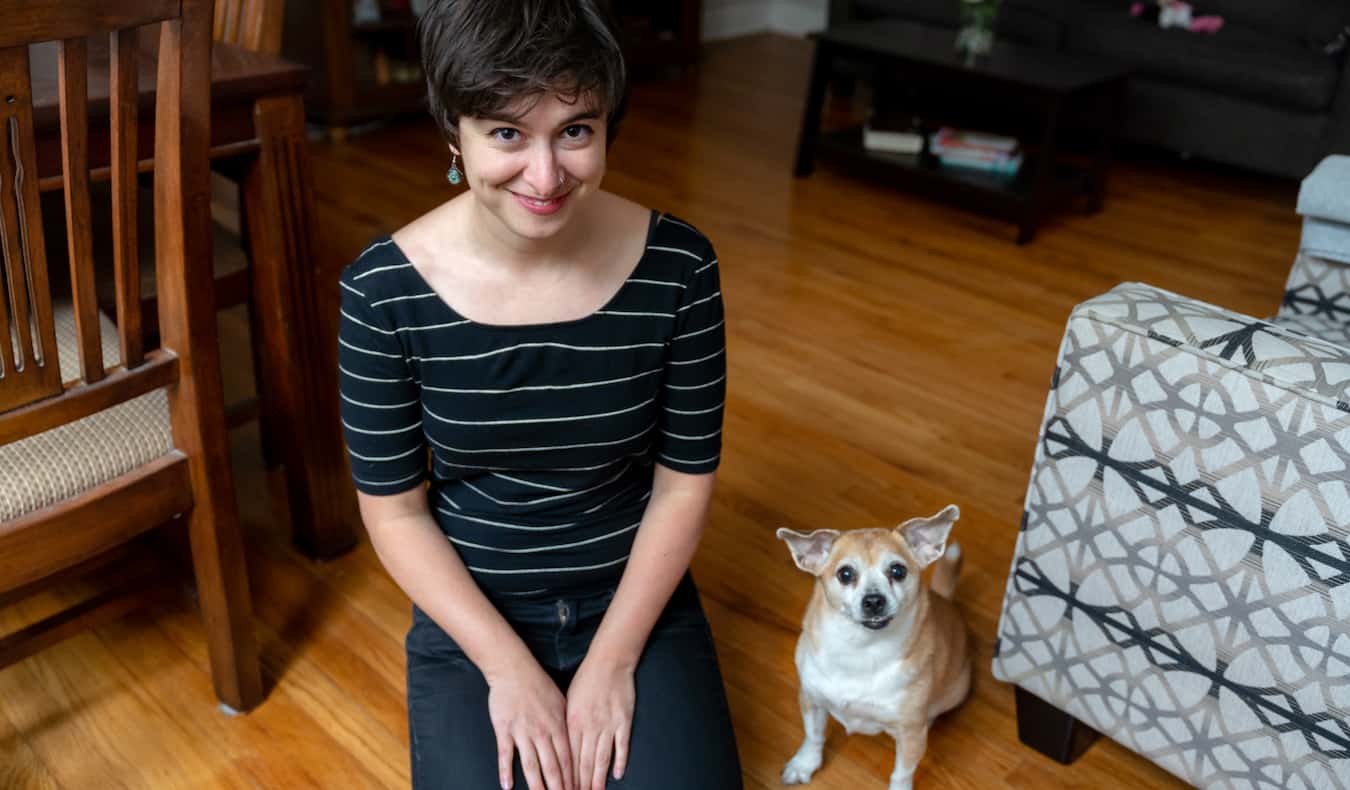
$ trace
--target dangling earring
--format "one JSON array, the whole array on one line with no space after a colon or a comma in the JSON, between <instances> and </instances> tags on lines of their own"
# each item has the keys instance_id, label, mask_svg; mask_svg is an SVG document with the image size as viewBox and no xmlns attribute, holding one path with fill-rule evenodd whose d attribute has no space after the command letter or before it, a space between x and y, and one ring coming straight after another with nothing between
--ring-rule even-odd
<instances>
[{"instance_id":1,"label":"dangling earring","mask_svg":"<svg viewBox=\"0 0 1350 790\"><path fill-rule=\"evenodd\" d=\"M452 155L452 163L446 174L447 179L450 184L455 185L460 184L463 178L463 174L458 165L458 153Z\"/></svg>"}]
</instances>

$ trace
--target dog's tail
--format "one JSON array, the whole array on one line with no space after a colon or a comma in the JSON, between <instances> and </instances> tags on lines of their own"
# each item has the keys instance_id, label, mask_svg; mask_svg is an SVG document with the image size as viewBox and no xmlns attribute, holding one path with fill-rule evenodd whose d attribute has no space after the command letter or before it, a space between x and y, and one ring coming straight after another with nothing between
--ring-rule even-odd
<instances>
[{"instance_id":1,"label":"dog's tail","mask_svg":"<svg viewBox=\"0 0 1350 790\"><path fill-rule=\"evenodd\" d=\"M947 599L951 599L955 591L962 564L962 552L959 544L954 542L949 544L943 556L939 558L935 565L931 581L931 589L938 595Z\"/></svg>"}]
</instances>

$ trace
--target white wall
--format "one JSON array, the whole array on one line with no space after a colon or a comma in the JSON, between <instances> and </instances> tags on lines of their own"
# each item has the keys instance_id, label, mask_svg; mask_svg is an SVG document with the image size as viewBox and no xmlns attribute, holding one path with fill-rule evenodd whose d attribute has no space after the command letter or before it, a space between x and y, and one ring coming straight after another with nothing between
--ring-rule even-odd
<instances>
[{"instance_id":1,"label":"white wall","mask_svg":"<svg viewBox=\"0 0 1350 790\"><path fill-rule=\"evenodd\" d=\"M768 31L799 35L824 29L828 0L703 0L703 40L713 40Z\"/></svg>"}]
</instances>

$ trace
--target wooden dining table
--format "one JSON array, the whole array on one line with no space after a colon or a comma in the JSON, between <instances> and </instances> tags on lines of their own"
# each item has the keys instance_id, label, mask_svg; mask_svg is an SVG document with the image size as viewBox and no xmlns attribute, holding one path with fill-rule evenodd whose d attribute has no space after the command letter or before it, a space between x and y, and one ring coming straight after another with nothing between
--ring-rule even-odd
<instances>
[{"instance_id":1,"label":"wooden dining table","mask_svg":"<svg viewBox=\"0 0 1350 790\"><path fill-rule=\"evenodd\" d=\"M358 527L345 504L350 486L339 427L334 345L336 306L323 297L330 289L319 288L312 183L303 101L309 69L274 56L218 42L213 49L210 148L213 168L237 178L241 187L245 248L250 264L241 277L217 284L216 304L230 303L230 290L247 289L237 299L252 298L257 333L259 410L265 434L264 443L274 448L284 471L294 542L308 556L321 560L339 556L355 545ZM57 44L45 43L29 47L39 183L44 192L63 188ZM89 39L89 162L92 180L107 179L109 154L109 44L105 38ZM158 37L142 30L139 82L141 118L153 118ZM153 171L154 123L141 123L140 171Z\"/></svg>"}]
</instances>

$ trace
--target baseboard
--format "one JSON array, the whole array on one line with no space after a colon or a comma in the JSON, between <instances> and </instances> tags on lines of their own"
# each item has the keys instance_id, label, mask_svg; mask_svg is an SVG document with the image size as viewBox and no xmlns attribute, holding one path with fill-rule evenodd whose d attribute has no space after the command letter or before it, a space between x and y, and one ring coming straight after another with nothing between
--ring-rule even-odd
<instances>
[{"instance_id":1,"label":"baseboard","mask_svg":"<svg viewBox=\"0 0 1350 790\"><path fill-rule=\"evenodd\" d=\"M828 12L826 0L780 0L770 3L770 30L791 35L804 35L825 30Z\"/></svg>"},{"instance_id":2,"label":"baseboard","mask_svg":"<svg viewBox=\"0 0 1350 790\"><path fill-rule=\"evenodd\" d=\"M702 24L702 38L706 41L722 39L768 31L794 35L803 35L825 29L827 15L827 0L723 0L705 3Z\"/></svg>"},{"instance_id":3,"label":"baseboard","mask_svg":"<svg viewBox=\"0 0 1350 790\"><path fill-rule=\"evenodd\" d=\"M720 3L705 3L702 24L702 40L707 41L718 40L768 31L770 27L770 19L774 4L772 0L726 0Z\"/></svg>"}]
</instances>

